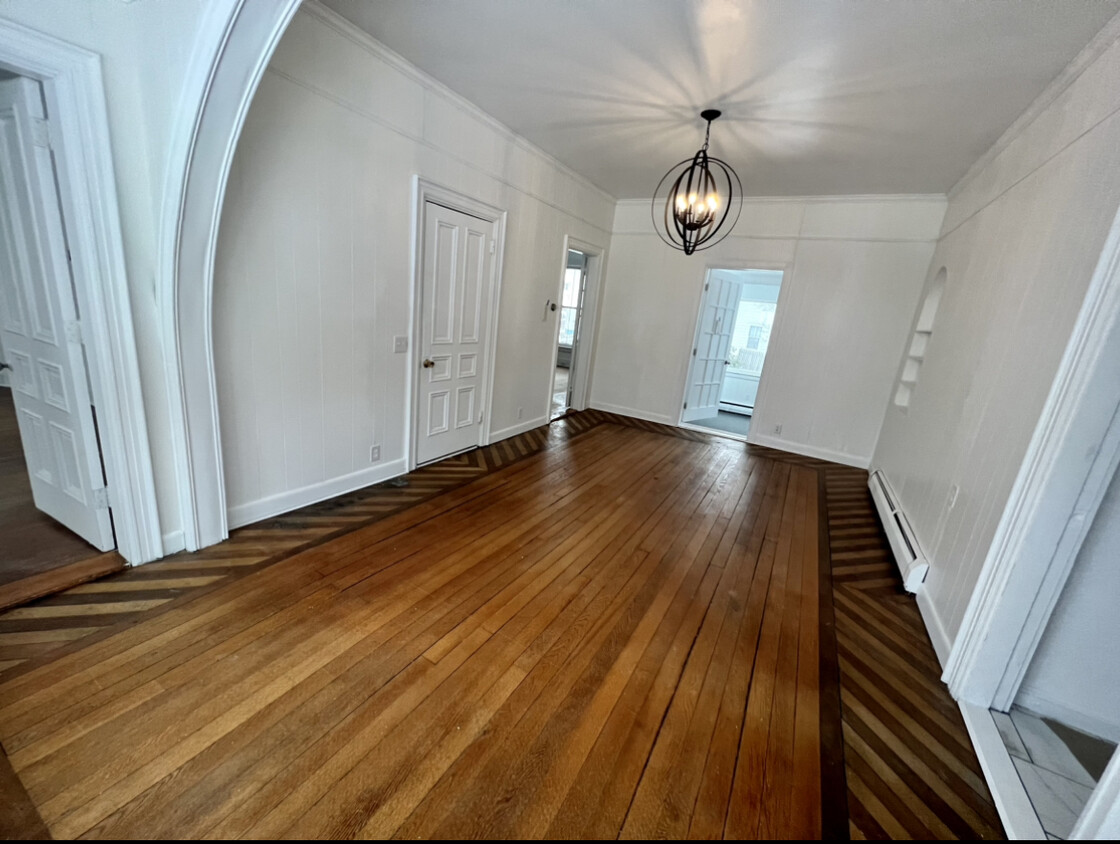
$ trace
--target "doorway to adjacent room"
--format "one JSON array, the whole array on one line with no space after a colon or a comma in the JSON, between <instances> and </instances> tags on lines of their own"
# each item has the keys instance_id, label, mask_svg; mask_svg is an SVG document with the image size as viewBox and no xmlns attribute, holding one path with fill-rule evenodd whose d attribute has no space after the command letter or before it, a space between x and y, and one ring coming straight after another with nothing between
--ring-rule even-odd
<instances>
[{"instance_id":1,"label":"doorway to adjacent room","mask_svg":"<svg viewBox=\"0 0 1120 844\"><path fill-rule=\"evenodd\" d=\"M744 439L749 432L777 307L778 298L784 273L780 270L713 268L708 272L701 301L691 355L681 423Z\"/></svg>"},{"instance_id":2,"label":"doorway to adjacent room","mask_svg":"<svg viewBox=\"0 0 1120 844\"><path fill-rule=\"evenodd\" d=\"M584 252L568 248L559 308L558 330L555 365L552 380L550 419L555 419L563 415L571 408L575 381L573 376L579 353L579 348L590 263L590 257Z\"/></svg>"}]
</instances>

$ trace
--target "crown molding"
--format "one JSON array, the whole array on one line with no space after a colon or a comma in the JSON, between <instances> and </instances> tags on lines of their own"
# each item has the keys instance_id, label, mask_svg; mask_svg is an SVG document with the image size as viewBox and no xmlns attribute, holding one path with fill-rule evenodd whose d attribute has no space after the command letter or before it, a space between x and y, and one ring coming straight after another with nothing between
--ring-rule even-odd
<instances>
[{"instance_id":1,"label":"crown molding","mask_svg":"<svg viewBox=\"0 0 1120 844\"><path fill-rule=\"evenodd\" d=\"M856 203L913 202L926 201L947 202L947 197L943 194L860 194L854 195L757 196L744 196L743 203L791 203L814 204L843 203L848 204ZM620 206L648 206L652 201L651 197L643 199L619 199L616 204Z\"/></svg>"},{"instance_id":2,"label":"crown molding","mask_svg":"<svg viewBox=\"0 0 1120 844\"><path fill-rule=\"evenodd\" d=\"M1071 61L1043 90L1027 108L967 170L948 192L947 197L952 200L1008 147L1048 108L1080 78L1083 73L1109 48L1120 38L1120 12L1106 23L1103 27Z\"/></svg>"},{"instance_id":3,"label":"crown molding","mask_svg":"<svg viewBox=\"0 0 1120 844\"><path fill-rule=\"evenodd\" d=\"M306 13L369 52L413 81L431 90L521 148L543 159L567 176L611 203L616 202L616 198L564 163L520 135L472 102L448 87L416 66L349 20L323 5L317 0L305 0L299 10Z\"/></svg>"}]
</instances>

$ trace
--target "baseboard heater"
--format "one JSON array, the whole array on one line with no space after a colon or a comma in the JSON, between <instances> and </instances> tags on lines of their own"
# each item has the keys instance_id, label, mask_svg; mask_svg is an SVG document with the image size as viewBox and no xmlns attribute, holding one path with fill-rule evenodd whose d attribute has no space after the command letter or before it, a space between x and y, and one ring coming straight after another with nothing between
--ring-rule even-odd
<instances>
[{"instance_id":1,"label":"baseboard heater","mask_svg":"<svg viewBox=\"0 0 1120 844\"><path fill-rule=\"evenodd\" d=\"M897 504L898 499L882 472L877 470L872 473L869 479L869 487L881 521L902 577L904 587L907 592L915 593L919 590L927 575L929 566L926 558L922 553L910 524Z\"/></svg>"}]
</instances>

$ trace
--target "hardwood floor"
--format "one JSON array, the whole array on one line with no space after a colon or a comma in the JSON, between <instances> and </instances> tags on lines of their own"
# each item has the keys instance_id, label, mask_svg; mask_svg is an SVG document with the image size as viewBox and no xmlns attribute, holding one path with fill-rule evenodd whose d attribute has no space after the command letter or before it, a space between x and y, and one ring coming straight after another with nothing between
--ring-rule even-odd
<instances>
[{"instance_id":1,"label":"hardwood floor","mask_svg":"<svg viewBox=\"0 0 1120 844\"><path fill-rule=\"evenodd\" d=\"M140 836L841 837L891 833L890 823L867 823L866 793L846 790L844 740L850 740L852 669L838 660L837 635L846 643L846 607L833 601L829 547L836 542L831 506L856 506L853 476L825 471L830 464L591 411L413 474L408 487L379 487L242 531L220 547L142 567L0 616L0 645L14 661L0 683L0 741L28 798L55 836ZM926 681L910 703L937 708L945 742L967 734L945 714L948 697L925 660L911 670ZM940 793L937 783L905 794L894 775L872 782L884 805L919 804ZM935 779L958 769L923 748L911 768ZM953 823L925 826L933 834L999 835L998 821L966 829ZM880 718L886 734L905 721Z\"/></svg>"},{"instance_id":2,"label":"hardwood floor","mask_svg":"<svg viewBox=\"0 0 1120 844\"><path fill-rule=\"evenodd\" d=\"M15 605L123 568L124 560L114 553L104 554L35 508L10 388L0 389L0 608Z\"/></svg>"}]
</instances>

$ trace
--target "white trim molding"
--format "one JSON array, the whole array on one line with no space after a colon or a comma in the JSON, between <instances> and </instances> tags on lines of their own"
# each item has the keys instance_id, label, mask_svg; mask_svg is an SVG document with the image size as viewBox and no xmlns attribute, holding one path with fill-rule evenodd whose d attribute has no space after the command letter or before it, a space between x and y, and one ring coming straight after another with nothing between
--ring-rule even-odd
<instances>
[{"instance_id":1,"label":"white trim molding","mask_svg":"<svg viewBox=\"0 0 1120 844\"><path fill-rule=\"evenodd\" d=\"M1044 112L1067 90L1078 80L1081 76L1120 36L1120 12L1106 23L1103 27L1073 59L1043 90L1020 115L966 171L962 177L949 190L947 196L950 201L957 197L964 188L991 165L994 160L1006 149Z\"/></svg>"},{"instance_id":2,"label":"white trim molding","mask_svg":"<svg viewBox=\"0 0 1120 844\"><path fill-rule=\"evenodd\" d=\"M342 495L403 475L408 471L406 458L396 460L323 481L273 495L266 498L230 508L228 516L230 527L235 528L250 524Z\"/></svg>"},{"instance_id":3,"label":"white trim molding","mask_svg":"<svg viewBox=\"0 0 1120 844\"><path fill-rule=\"evenodd\" d=\"M212 339L212 302L214 263L222 205L232 159L252 98L275 48L299 6L299 0L212 0L207 7L190 61L173 140L162 212L159 299L169 390L169 408L179 487L184 543L190 551L224 540L228 531Z\"/></svg>"},{"instance_id":4,"label":"white trim molding","mask_svg":"<svg viewBox=\"0 0 1120 844\"><path fill-rule=\"evenodd\" d=\"M0 18L0 65L42 83L48 115L58 133L52 139L56 158L60 193L74 273L75 285L88 335L86 345L104 463L119 553L132 565L162 557L163 550L126 269L100 57L95 53Z\"/></svg>"},{"instance_id":5,"label":"white trim molding","mask_svg":"<svg viewBox=\"0 0 1120 844\"><path fill-rule=\"evenodd\" d=\"M869 465L869 458L857 456L834 450L788 440L770 435L748 433L747 438L748 444L753 444L862 469L867 469Z\"/></svg>"},{"instance_id":6,"label":"white trim molding","mask_svg":"<svg viewBox=\"0 0 1120 844\"><path fill-rule=\"evenodd\" d=\"M1005 711L1014 698L1088 530L1120 460L1120 212L1114 220L1078 316L963 619L943 678L956 698Z\"/></svg>"},{"instance_id":7,"label":"white trim molding","mask_svg":"<svg viewBox=\"0 0 1120 844\"><path fill-rule=\"evenodd\" d=\"M999 732L991 712L986 708L965 702L959 702L961 713L1001 820L1009 840L1045 840L1046 836Z\"/></svg>"}]
</instances>

